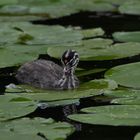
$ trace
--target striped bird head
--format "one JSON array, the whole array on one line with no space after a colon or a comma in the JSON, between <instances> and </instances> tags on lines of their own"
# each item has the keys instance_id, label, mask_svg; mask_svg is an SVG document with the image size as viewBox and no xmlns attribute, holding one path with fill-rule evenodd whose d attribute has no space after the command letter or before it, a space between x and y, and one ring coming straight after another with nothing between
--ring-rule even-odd
<instances>
[{"instance_id":1,"label":"striped bird head","mask_svg":"<svg viewBox=\"0 0 140 140\"><path fill-rule=\"evenodd\" d=\"M61 60L64 67L64 71L67 73L69 73L73 72L77 65L79 61L79 55L76 51L72 50L68 49L70 50L66 50L63 54Z\"/></svg>"}]
</instances>

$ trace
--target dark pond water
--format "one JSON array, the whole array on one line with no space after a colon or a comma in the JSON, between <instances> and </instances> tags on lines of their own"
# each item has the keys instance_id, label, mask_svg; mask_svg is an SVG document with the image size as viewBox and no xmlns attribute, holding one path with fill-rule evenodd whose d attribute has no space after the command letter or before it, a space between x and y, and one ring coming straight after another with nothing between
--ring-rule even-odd
<instances>
[{"instance_id":1,"label":"dark pond water","mask_svg":"<svg viewBox=\"0 0 140 140\"><path fill-rule=\"evenodd\" d=\"M39 108L34 112L31 114L29 114L29 117L33 117L38 116L42 117L47 118L51 117L57 121L67 121L73 124L74 124L75 127L77 131L67 138L67 140L122 140L133 140L134 137L137 132L140 131L140 127L117 127L93 125L82 124L75 122L71 122L71 121L67 119L67 115L79 112L80 109L86 107L94 106L109 105L109 101L107 100L103 97L102 100L96 100L96 98L89 98L81 99L80 101L80 105L75 105L75 104L67 106L61 106L48 108L43 110ZM117 13L100 13L86 12L82 12L77 14L76 14L57 19L48 20L40 21L34 21L31 23L36 24L55 25L57 24L65 26L80 26L85 29L88 28L100 27L104 29L105 33L106 33L104 37L106 38L107 37L112 38L111 34L116 31L135 31L140 30L140 16L121 15ZM132 62L140 61L140 56L137 56L129 58L113 61L103 61L82 62L81 61L79 65L84 68L101 67L105 68L104 67L108 68L121 64ZM14 74L18 68L14 67L13 68L9 68L3 69L0 70L0 93L4 95L5 85L7 85L13 83L17 84L17 82L15 78L14 79ZM84 81L87 81L94 78L99 78L103 77L103 72L101 73L95 74L84 77L80 80ZM49 56L44 55L40 55L40 58L45 58ZM50 58L50 59L59 63L60 62L52 58Z\"/></svg>"}]
</instances>

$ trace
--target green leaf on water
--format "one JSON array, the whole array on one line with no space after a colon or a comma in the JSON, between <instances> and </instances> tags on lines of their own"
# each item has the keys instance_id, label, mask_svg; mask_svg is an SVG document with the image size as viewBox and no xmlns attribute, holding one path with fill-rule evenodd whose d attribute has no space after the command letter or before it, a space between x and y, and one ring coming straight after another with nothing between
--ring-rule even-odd
<instances>
[{"instance_id":1,"label":"green leaf on water","mask_svg":"<svg viewBox=\"0 0 140 140\"><path fill-rule=\"evenodd\" d=\"M56 18L64 16L69 15L80 12L81 11L94 11L102 12L113 11L115 10L115 6L114 6L110 3L102 1L103 2L98 2L91 0L86 1L82 0L79 1L75 0L63 1L64 0L58 1L60 0L50 1L35 1L37 0L31 1L21 1L21 0L17 2L19 3L14 2L13 5L5 5L4 6L0 8L0 13L7 15L7 14L16 15L44 15L50 18ZM59 13L58 11L59 8ZM4 3L6 4L6 2ZM3 2L2 4L4 4ZM74 6L73 4L74 2Z\"/></svg>"},{"instance_id":2,"label":"green leaf on water","mask_svg":"<svg viewBox=\"0 0 140 140\"><path fill-rule=\"evenodd\" d=\"M105 96L116 98L130 98L128 97L133 98L140 98L140 90L136 90L126 89L124 90L106 90L104 93Z\"/></svg>"},{"instance_id":3,"label":"green leaf on water","mask_svg":"<svg viewBox=\"0 0 140 140\"><path fill-rule=\"evenodd\" d=\"M88 82L86 82L79 87L82 89L101 89L106 90L104 89L112 90L118 88L118 87L117 83L113 80L103 79L94 79L96 80L92 80Z\"/></svg>"},{"instance_id":4,"label":"green leaf on water","mask_svg":"<svg viewBox=\"0 0 140 140\"><path fill-rule=\"evenodd\" d=\"M32 112L36 109L37 106L35 102L31 101L27 101L23 102L23 101L21 102L18 101L14 102L4 102L0 103L0 118L1 122L3 120L11 119L23 116L28 114Z\"/></svg>"},{"instance_id":5,"label":"green leaf on water","mask_svg":"<svg viewBox=\"0 0 140 140\"><path fill-rule=\"evenodd\" d=\"M123 98L113 99L111 102L111 103L116 104L130 105L140 105L140 97L138 98L132 97L128 97L130 98Z\"/></svg>"},{"instance_id":6,"label":"green leaf on water","mask_svg":"<svg viewBox=\"0 0 140 140\"><path fill-rule=\"evenodd\" d=\"M140 1L138 0L128 0L130 1L126 2L119 7L119 9L120 13L125 14L139 15L140 15Z\"/></svg>"},{"instance_id":7,"label":"green leaf on water","mask_svg":"<svg viewBox=\"0 0 140 140\"><path fill-rule=\"evenodd\" d=\"M9 85L6 89L6 93L12 93L12 94L16 93L20 93L19 96L19 97L23 97L31 100L40 101L54 101L67 100L71 100L83 98L88 97L99 95L103 92L102 91L101 89L94 89L90 88L86 89L87 88L80 90L82 89L68 90L56 90L58 91L52 90L44 90L32 87L33 86L23 85L13 85L15 86Z\"/></svg>"},{"instance_id":8,"label":"green leaf on water","mask_svg":"<svg viewBox=\"0 0 140 140\"><path fill-rule=\"evenodd\" d=\"M140 126L140 106L138 105L109 105L111 106L107 106L91 107L82 109L81 111L82 111L90 114L77 114L71 115L67 118L73 119L72 120L80 122L85 123L96 125L103 125L120 126Z\"/></svg>"},{"instance_id":9,"label":"green leaf on water","mask_svg":"<svg viewBox=\"0 0 140 140\"><path fill-rule=\"evenodd\" d=\"M106 70L105 68L95 68L93 69L89 69L91 70L84 69L80 70L76 69L76 76L78 77L87 76L93 74L102 72Z\"/></svg>"},{"instance_id":10,"label":"green leaf on water","mask_svg":"<svg viewBox=\"0 0 140 140\"><path fill-rule=\"evenodd\" d=\"M18 139L22 140L26 140L24 139L31 140L45 140L39 136L30 134L21 134L13 132L8 131L10 132L4 131L1 130L0 132L1 138L3 140L20 140Z\"/></svg>"},{"instance_id":11,"label":"green leaf on water","mask_svg":"<svg viewBox=\"0 0 140 140\"><path fill-rule=\"evenodd\" d=\"M104 31L100 28L96 28L94 29L87 29L81 30L84 37L85 38L89 38L93 37L102 36L104 35Z\"/></svg>"},{"instance_id":12,"label":"green leaf on water","mask_svg":"<svg viewBox=\"0 0 140 140\"><path fill-rule=\"evenodd\" d=\"M137 133L134 138L134 140L140 140L140 133Z\"/></svg>"},{"instance_id":13,"label":"green leaf on water","mask_svg":"<svg viewBox=\"0 0 140 140\"><path fill-rule=\"evenodd\" d=\"M23 118L23 119L16 120L8 122L4 122L3 124L0 124L2 127L0 129L1 131L6 132L11 132L12 135L17 134L23 134L29 136L27 135L37 136L37 134L39 134L44 135L47 139L52 140L62 139L62 140L66 139L66 137L72 133L73 133L74 129L73 126L67 123L63 122L55 122L51 119L36 118L32 119L27 118Z\"/></svg>"},{"instance_id":14,"label":"green leaf on water","mask_svg":"<svg viewBox=\"0 0 140 140\"><path fill-rule=\"evenodd\" d=\"M114 45L110 45L112 44L112 40L106 39L96 38L98 39L91 39L83 41L83 45L71 46L67 46L53 47L49 47L48 50L48 54L56 58L60 58L65 49L66 51L69 48L76 50L79 54L80 56L80 60L84 61L99 60L97 61L104 60L111 60L124 58L134 56L140 54L140 43L128 42L130 43L119 43Z\"/></svg>"},{"instance_id":15,"label":"green leaf on water","mask_svg":"<svg viewBox=\"0 0 140 140\"><path fill-rule=\"evenodd\" d=\"M117 66L113 68L112 68L105 73L105 78L115 80L117 83L118 84L122 86L136 88L140 88L140 75L139 70L140 72L140 62L135 62L137 63L132 63L123 65Z\"/></svg>"},{"instance_id":16,"label":"green leaf on water","mask_svg":"<svg viewBox=\"0 0 140 140\"><path fill-rule=\"evenodd\" d=\"M113 33L113 36L116 41L125 42L140 42L140 32L138 31L134 31L132 32L117 32Z\"/></svg>"},{"instance_id":17,"label":"green leaf on water","mask_svg":"<svg viewBox=\"0 0 140 140\"><path fill-rule=\"evenodd\" d=\"M36 54L34 54L30 55L26 53L19 53L17 52L19 51L15 52L6 48L4 49L0 49L1 50L0 53L0 68L10 67L14 66L18 66L28 61L33 61L31 60L37 59L38 55Z\"/></svg>"},{"instance_id":18,"label":"green leaf on water","mask_svg":"<svg viewBox=\"0 0 140 140\"><path fill-rule=\"evenodd\" d=\"M0 5L13 4L17 4L18 0L0 0Z\"/></svg>"}]
</instances>

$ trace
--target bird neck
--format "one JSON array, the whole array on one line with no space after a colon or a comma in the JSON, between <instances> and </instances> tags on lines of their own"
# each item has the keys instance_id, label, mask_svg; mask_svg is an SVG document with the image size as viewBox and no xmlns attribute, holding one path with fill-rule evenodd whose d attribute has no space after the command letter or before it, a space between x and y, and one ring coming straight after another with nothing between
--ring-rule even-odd
<instances>
[{"instance_id":1,"label":"bird neck","mask_svg":"<svg viewBox=\"0 0 140 140\"><path fill-rule=\"evenodd\" d=\"M69 68L71 69L66 70L65 66L63 70L63 75L61 79L59 80L58 85L61 89L74 89L75 87L74 71L74 68Z\"/></svg>"}]
</instances>

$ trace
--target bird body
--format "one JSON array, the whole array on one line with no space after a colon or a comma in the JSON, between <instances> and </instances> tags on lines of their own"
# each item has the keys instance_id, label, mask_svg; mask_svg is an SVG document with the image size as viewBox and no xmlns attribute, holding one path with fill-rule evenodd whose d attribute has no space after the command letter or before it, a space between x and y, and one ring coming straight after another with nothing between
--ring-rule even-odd
<instances>
[{"instance_id":1,"label":"bird body","mask_svg":"<svg viewBox=\"0 0 140 140\"><path fill-rule=\"evenodd\" d=\"M73 68L71 64L70 66L69 63L71 59L68 60L68 53L65 60L62 60L62 62L64 66L63 68L60 66L51 61L41 59L29 62L26 63L19 68L17 74L16 73L16 78L19 82L24 84L28 84L35 87L45 89L73 89L79 86L79 82L77 77L73 75L74 71L74 70L77 65L78 61L77 62L75 66L74 64ZM63 53L63 55L64 58L61 59L64 59L65 58Z\"/></svg>"}]
</instances>

